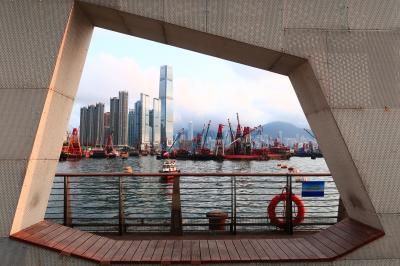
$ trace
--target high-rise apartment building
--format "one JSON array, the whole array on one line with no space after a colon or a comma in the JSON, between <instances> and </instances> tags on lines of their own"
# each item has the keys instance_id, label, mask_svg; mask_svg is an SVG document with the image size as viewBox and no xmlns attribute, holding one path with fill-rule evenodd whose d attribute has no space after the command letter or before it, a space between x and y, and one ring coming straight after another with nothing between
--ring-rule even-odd
<instances>
[{"instance_id":1,"label":"high-rise apartment building","mask_svg":"<svg viewBox=\"0 0 400 266\"><path fill-rule=\"evenodd\" d=\"M135 147L138 148L139 148L140 140L140 134L141 116L141 101L137 101L136 103L135 101L134 116L133 141Z\"/></svg>"},{"instance_id":2,"label":"high-rise apartment building","mask_svg":"<svg viewBox=\"0 0 400 266\"><path fill-rule=\"evenodd\" d=\"M153 147L153 148L158 149L160 148L161 142L161 103L159 99L155 98L153 98L153 109L150 114L150 118L151 136L151 143Z\"/></svg>"},{"instance_id":3,"label":"high-rise apartment building","mask_svg":"<svg viewBox=\"0 0 400 266\"><path fill-rule=\"evenodd\" d=\"M141 93L140 96L140 101L135 102L134 119L134 137L133 135L134 142L134 146L138 147L140 150L144 150L150 148L150 115L149 117L150 109L149 111L150 103L149 96L145 94Z\"/></svg>"},{"instance_id":4,"label":"high-rise apartment building","mask_svg":"<svg viewBox=\"0 0 400 266\"><path fill-rule=\"evenodd\" d=\"M80 113L80 141L82 145L87 146L94 146L97 144L103 145L104 141L104 103L98 103L95 105L90 105L87 107L82 107Z\"/></svg>"},{"instance_id":5,"label":"high-rise apartment building","mask_svg":"<svg viewBox=\"0 0 400 266\"><path fill-rule=\"evenodd\" d=\"M161 102L161 140L163 147L172 145L173 139L173 125L174 121L173 112L174 111L173 106L173 75L171 66L162 66L160 70L159 98Z\"/></svg>"},{"instance_id":6,"label":"high-rise apartment building","mask_svg":"<svg viewBox=\"0 0 400 266\"><path fill-rule=\"evenodd\" d=\"M110 113L111 112L105 112L104 115L104 127L110 127L110 122L111 124L110 118L111 120Z\"/></svg>"},{"instance_id":7,"label":"high-rise apartment building","mask_svg":"<svg viewBox=\"0 0 400 266\"><path fill-rule=\"evenodd\" d=\"M110 126L111 134L113 134L113 144L118 144L118 139L119 119L119 99L116 97L114 97L110 99Z\"/></svg>"},{"instance_id":8,"label":"high-rise apartment building","mask_svg":"<svg viewBox=\"0 0 400 266\"><path fill-rule=\"evenodd\" d=\"M119 115L118 120L118 137L117 144L120 145L128 145L128 92L126 91L120 91L119 94L119 106L118 111Z\"/></svg>"},{"instance_id":9,"label":"high-rise apartment building","mask_svg":"<svg viewBox=\"0 0 400 266\"><path fill-rule=\"evenodd\" d=\"M150 110L149 113L149 129L150 127L149 136L149 140L151 145L153 145L153 133L154 117L154 110Z\"/></svg>"},{"instance_id":10,"label":"high-rise apartment building","mask_svg":"<svg viewBox=\"0 0 400 266\"><path fill-rule=\"evenodd\" d=\"M86 145L89 146L94 146L95 144L94 137L95 139L95 107L96 109L95 105L89 105L88 108L88 113L87 132L87 140Z\"/></svg>"},{"instance_id":11,"label":"high-rise apartment building","mask_svg":"<svg viewBox=\"0 0 400 266\"><path fill-rule=\"evenodd\" d=\"M93 145L103 145L104 143L104 104L102 103L97 103L95 108L94 119L94 135L92 141Z\"/></svg>"},{"instance_id":12,"label":"high-rise apartment building","mask_svg":"<svg viewBox=\"0 0 400 266\"><path fill-rule=\"evenodd\" d=\"M131 146L135 146L135 110L133 109L129 109L128 118L128 145Z\"/></svg>"},{"instance_id":13,"label":"high-rise apartment building","mask_svg":"<svg viewBox=\"0 0 400 266\"><path fill-rule=\"evenodd\" d=\"M87 127L88 117L87 119L88 112L88 108L86 107L82 107L80 110L80 142L82 145L86 145L87 141Z\"/></svg>"},{"instance_id":14,"label":"high-rise apartment building","mask_svg":"<svg viewBox=\"0 0 400 266\"><path fill-rule=\"evenodd\" d=\"M150 99L148 95L141 93L140 96L140 128L139 126L140 134L139 141L141 151L142 150L144 150L150 146L150 136L149 127L150 127L149 123Z\"/></svg>"},{"instance_id":15,"label":"high-rise apartment building","mask_svg":"<svg viewBox=\"0 0 400 266\"><path fill-rule=\"evenodd\" d=\"M104 115L104 145L106 142L108 137L111 133L110 125L111 121L111 117L110 112L105 112Z\"/></svg>"}]
</instances>

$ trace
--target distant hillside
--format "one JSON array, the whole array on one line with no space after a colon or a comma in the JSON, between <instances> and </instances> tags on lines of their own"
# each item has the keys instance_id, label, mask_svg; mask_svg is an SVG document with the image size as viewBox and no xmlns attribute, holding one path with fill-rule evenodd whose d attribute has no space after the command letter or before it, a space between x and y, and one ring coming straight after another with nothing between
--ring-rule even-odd
<instances>
[{"instance_id":1,"label":"distant hillside","mask_svg":"<svg viewBox=\"0 0 400 266\"><path fill-rule=\"evenodd\" d=\"M287 138L296 138L296 136L303 136L308 139L312 138L305 132L303 128L300 128L290 123L279 121L275 121L277 122L266 123L268 124L263 125L263 135L267 135L273 138L275 138L279 136L279 132L282 131L282 136L284 139Z\"/></svg>"},{"instance_id":2,"label":"distant hillside","mask_svg":"<svg viewBox=\"0 0 400 266\"><path fill-rule=\"evenodd\" d=\"M284 139L289 138L295 138L298 136L303 136L307 139L312 139L304 130L303 128L300 128L290 123L280 121L276 121L274 122L268 123L263 125L263 135L267 135L273 138L275 138L279 136L279 132L282 131L282 136ZM212 138L216 138L216 128L210 128L208 136ZM233 125L233 129L235 132L236 128L236 125ZM195 129L195 133L199 131L201 131L201 129ZM182 127L177 127L179 128L175 128L175 132L181 128ZM225 127L225 132L227 129L227 127Z\"/></svg>"}]
</instances>

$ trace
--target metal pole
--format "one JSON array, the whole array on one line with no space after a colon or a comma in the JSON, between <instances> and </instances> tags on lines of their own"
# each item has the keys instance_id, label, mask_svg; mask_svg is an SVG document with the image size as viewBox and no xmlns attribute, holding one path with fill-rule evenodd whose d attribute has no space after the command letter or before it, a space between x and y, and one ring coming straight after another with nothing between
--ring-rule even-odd
<instances>
[{"instance_id":1,"label":"metal pole","mask_svg":"<svg viewBox=\"0 0 400 266\"><path fill-rule=\"evenodd\" d=\"M125 223L124 210L124 206L123 187L123 181L121 176L119 176L119 184L118 188L119 194L119 235L122 235L125 231Z\"/></svg>"},{"instance_id":2,"label":"metal pole","mask_svg":"<svg viewBox=\"0 0 400 266\"><path fill-rule=\"evenodd\" d=\"M70 199L70 192L69 194L70 187L69 180L69 176L64 176L64 214L63 218L64 220L63 222L64 226L71 226L72 224L71 212Z\"/></svg>"},{"instance_id":3,"label":"metal pole","mask_svg":"<svg viewBox=\"0 0 400 266\"><path fill-rule=\"evenodd\" d=\"M287 175L286 194L286 208L285 212L286 226L286 232L289 234L293 234L293 219L292 200L292 177L291 175Z\"/></svg>"},{"instance_id":4,"label":"metal pole","mask_svg":"<svg viewBox=\"0 0 400 266\"><path fill-rule=\"evenodd\" d=\"M234 233L235 235L237 231L236 230L236 205L237 201L236 194L236 177L233 178L234 186L234 212L233 217L234 229Z\"/></svg>"},{"instance_id":5,"label":"metal pole","mask_svg":"<svg viewBox=\"0 0 400 266\"><path fill-rule=\"evenodd\" d=\"M231 211L230 228L230 232L232 233L234 232L233 228L234 212L234 194L233 181L234 177L232 175L231 177Z\"/></svg>"},{"instance_id":6,"label":"metal pole","mask_svg":"<svg viewBox=\"0 0 400 266\"><path fill-rule=\"evenodd\" d=\"M176 176L174 177L173 188L172 200L171 213L171 233L175 235L181 235L183 234L182 221L181 202L180 197L180 176Z\"/></svg>"}]
</instances>

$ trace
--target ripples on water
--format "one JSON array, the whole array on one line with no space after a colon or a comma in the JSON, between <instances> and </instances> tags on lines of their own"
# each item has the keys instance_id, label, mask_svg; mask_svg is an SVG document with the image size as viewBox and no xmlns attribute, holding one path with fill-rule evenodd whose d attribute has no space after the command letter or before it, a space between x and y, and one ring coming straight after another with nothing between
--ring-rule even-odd
<instances>
[{"instance_id":1,"label":"ripples on water","mask_svg":"<svg viewBox=\"0 0 400 266\"><path fill-rule=\"evenodd\" d=\"M125 215L128 223L134 224L163 222L168 223L172 194L172 183L161 182L159 177L148 178L140 177L125 177L123 186L125 197ZM71 178L71 195L72 214L75 223L93 222L105 222L104 218L111 218L115 222L118 215L118 179L111 177L89 177L84 179ZM200 223L206 223L206 213L211 210L220 209L231 215L231 177L181 177L181 193L183 222L187 224L195 222ZM254 222L259 223L268 223L266 212L267 205L273 196L280 193L286 182L285 177L237 177L236 181L237 221L244 223ZM183 172L230 172L257 173L262 172L284 173L288 170L276 166L281 163L308 173L317 172L330 172L323 158L316 159L293 157L287 161L181 161L177 160L177 167ZM131 166L134 172L158 172L162 166L162 161L150 156L145 157L130 157L126 160L118 159L88 159L75 162L71 161L59 162L57 172L68 173L103 172L122 172L126 166ZM316 217L325 217L322 222L333 223L337 214L337 206L338 196L336 188L330 177L312 177L308 180L326 180L325 191L325 198L310 198L304 199L307 210L306 222L312 223ZM46 216L48 218L62 218L62 178L56 178ZM301 195L301 184L294 182L293 192ZM192 226L190 230L196 230L201 227ZM166 232L170 228L165 227Z\"/></svg>"},{"instance_id":2,"label":"ripples on water","mask_svg":"<svg viewBox=\"0 0 400 266\"><path fill-rule=\"evenodd\" d=\"M269 172L285 172L288 170L277 167L277 164L281 163L286 164L290 167L294 167L299 169L303 172L328 172L329 170L323 158L317 158L316 160L312 160L309 158L292 157L289 161L279 161L275 160L265 161L225 161L221 162L215 161L189 161L177 160L177 167L184 172ZM147 156L143 157L129 157L126 161L118 158L112 159L89 159L77 161L65 161L58 164L57 172L122 172L125 166L131 166L135 172L158 172L161 168L162 164L162 160L158 160L153 156Z\"/></svg>"}]
</instances>

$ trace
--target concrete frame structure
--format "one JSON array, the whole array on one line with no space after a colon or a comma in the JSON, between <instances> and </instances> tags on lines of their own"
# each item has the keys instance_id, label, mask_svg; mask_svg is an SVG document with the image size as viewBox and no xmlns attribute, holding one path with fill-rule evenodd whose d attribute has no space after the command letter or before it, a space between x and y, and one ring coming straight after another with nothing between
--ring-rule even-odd
<instances>
[{"instance_id":1,"label":"concrete frame structure","mask_svg":"<svg viewBox=\"0 0 400 266\"><path fill-rule=\"evenodd\" d=\"M400 265L400 195L400 154L396 146L400 139L398 124L400 113L399 65L400 61L400 2L395 0L380 1L370 0L275 0L265 1L249 0L239 1L219 0L115 0L47 1L1 1L0 6L0 122L3 129L0 134L0 252L7 265L69 264L88 265L92 263L73 258L62 258L56 253L8 240L8 235L43 219L62 142L81 74L93 28L96 26L207 54L289 76L308 120L318 139L349 215L354 219L385 231L384 237L328 265Z\"/></svg>"}]
</instances>

